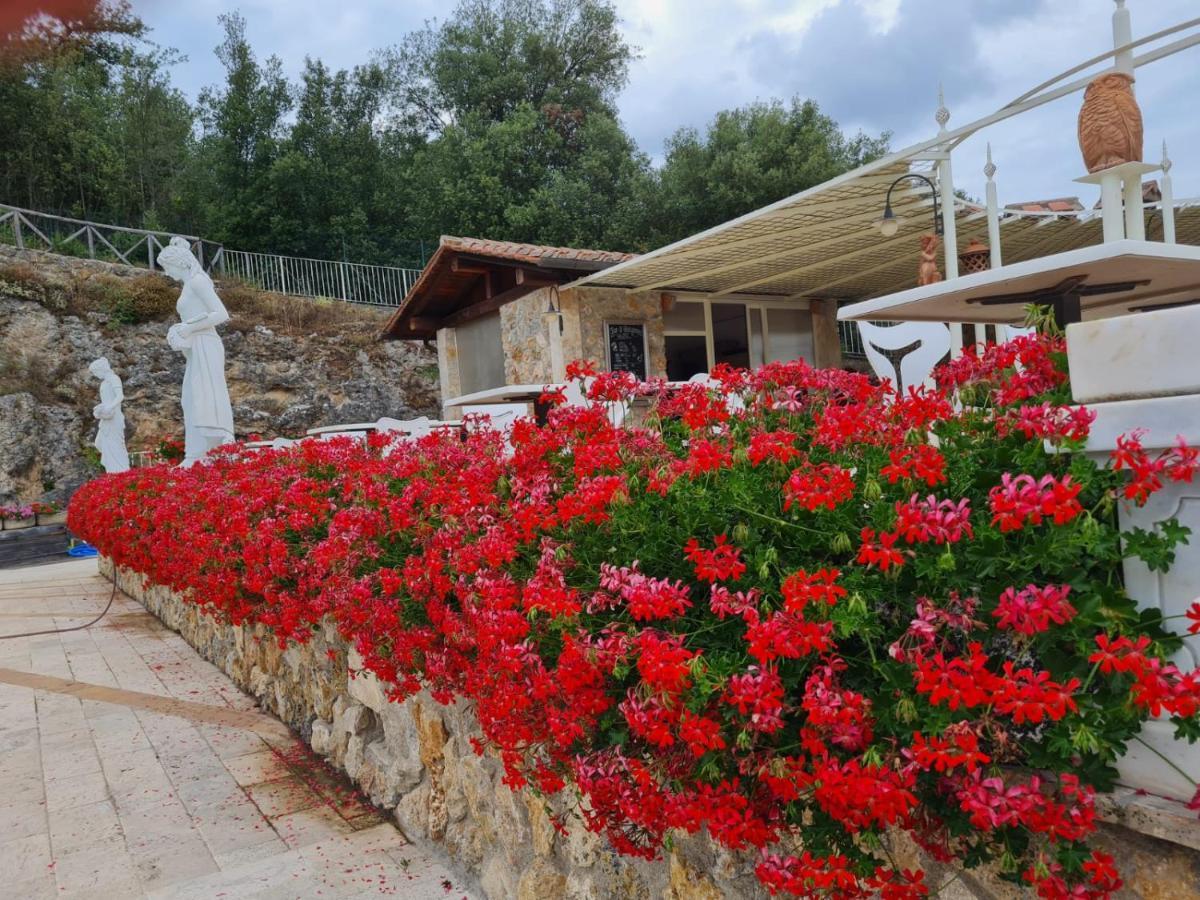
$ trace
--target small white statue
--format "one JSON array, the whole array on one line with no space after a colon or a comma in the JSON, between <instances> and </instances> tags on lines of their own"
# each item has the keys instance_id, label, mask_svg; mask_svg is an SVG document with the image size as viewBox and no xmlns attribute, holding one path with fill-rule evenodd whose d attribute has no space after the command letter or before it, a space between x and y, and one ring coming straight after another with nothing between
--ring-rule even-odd
<instances>
[{"instance_id":1,"label":"small white statue","mask_svg":"<svg viewBox=\"0 0 1200 900\"><path fill-rule=\"evenodd\" d=\"M102 465L107 473L124 472L130 468L128 454L125 442L125 423L122 410L123 390L121 379L113 371L107 358L101 357L89 364L89 372L100 381L100 403L93 408L93 415L99 424L94 444L100 455Z\"/></svg>"},{"instance_id":2,"label":"small white statue","mask_svg":"<svg viewBox=\"0 0 1200 900\"><path fill-rule=\"evenodd\" d=\"M181 465L188 466L200 460L211 450L234 440L233 414L224 372L224 347L215 327L229 320L229 315L215 291L211 280L192 253L186 240L176 235L158 255L157 261L167 275L184 284L175 309L182 321L169 329L167 339L171 348L184 354L186 362L182 393L185 433L185 457Z\"/></svg>"}]
</instances>

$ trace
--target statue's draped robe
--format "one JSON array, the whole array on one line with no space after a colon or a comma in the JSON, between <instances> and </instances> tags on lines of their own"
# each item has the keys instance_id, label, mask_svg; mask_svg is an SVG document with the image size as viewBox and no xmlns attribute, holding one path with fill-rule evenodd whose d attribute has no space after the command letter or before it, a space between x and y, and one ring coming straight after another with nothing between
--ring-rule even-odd
<instances>
[{"instance_id":1,"label":"statue's draped robe","mask_svg":"<svg viewBox=\"0 0 1200 900\"><path fill-rule=\"evenodd\" d=\"M101 464L107 473L123 472L129 469L129 459L125 441L125 423L120 404L123 398L119 379L113 374L101 380L99 393L101 406L105 408L105 412L112 409L112 414L98 419L98 429L94 444L100 455Z\"/></svg>"},{"instance_id":2,"label":"statue's draped robe","mask_svg":"<svg viewBox=\"0 0 1200 900\"><path fill-rule=\"evenodd\" d=\"M185 457L191 460L200 459L210 448L234 440L232 409L225 377L223 344L213 325L196 326L188 339L189 346L184 351L186 366L182 389L182 400L185 428ZM219 312L224 320L227 316L207 274L196 273L186 281L176 306L180 319L186 324Z\"/></svg>"}]
</instances>

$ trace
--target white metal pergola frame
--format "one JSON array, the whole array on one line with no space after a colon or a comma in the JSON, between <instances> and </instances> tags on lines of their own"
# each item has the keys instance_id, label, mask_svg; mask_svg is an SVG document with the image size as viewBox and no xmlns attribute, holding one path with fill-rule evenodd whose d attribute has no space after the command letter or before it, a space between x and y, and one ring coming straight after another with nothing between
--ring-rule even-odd
<instances>
[{"instance_id":1,"label":"white metal pergola frame","mask_svg":"<svg viewBox=\"0 0 1200 900\"><path fill-rule=\"evenodd\" d=\"M770 205L574 282L572 286L590 285L622 288L631 293L655 290L709 292L714 298L747 290L797 298L832 296L843 299L869 298L887 277L896 283L895 273L905 257L911 259L912 232L903 232L895 238L864 240L867 222L878 215L884 189L901 173L911 171L936 172L942 208L945 274L948 281L958 276L958 227L967 226L970 235L990 238L993 268L1001 265L1002 228L1008 241L1032 228L1050 228L1047 234L1029 238L1018 259L1039 255L1043 243L1051 253L1095 243L1093 213L1035 213L998 207L990 149L984 170L988 177L986 208L976 207L955 199L950 157L956 146L985 128L1084 89L1093 78L1109 72L1129 72L1200 44L1200 16L1134 40L1125 0L1118 0L1113 20L1114 47L1066 69L988 115L955 129L948 129L949 113L941 103L935 116L940 129L935 136ZM1170 194L1170 162L1164 151L1161 180L1164 239L1174 240L1174 201ZM897 214L913 213L931 202L927 191L898 191ZM753 248L775 244L768 252L755 255ZM843 194L850 189L855 206Z\"/></svg>"}]
</instances>

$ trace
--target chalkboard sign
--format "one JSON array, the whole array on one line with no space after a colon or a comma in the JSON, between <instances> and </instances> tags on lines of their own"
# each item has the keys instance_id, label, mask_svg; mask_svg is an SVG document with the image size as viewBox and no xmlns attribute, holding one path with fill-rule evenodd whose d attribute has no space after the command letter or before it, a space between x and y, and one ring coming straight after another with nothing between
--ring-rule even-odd
<instances>
[{"instance_id":1,"label":"chalkboard sign","mask_svg":"<svg viewBox=\"0 0 1200 900\"><path fill-rule=\"evenodd\" d=\"M632 373L640 380L645 380L647 376L647 350L645 324L629 322L605 322L606 332L608 370L613 371L624 371Z\"/></svg>"}]
</instances>

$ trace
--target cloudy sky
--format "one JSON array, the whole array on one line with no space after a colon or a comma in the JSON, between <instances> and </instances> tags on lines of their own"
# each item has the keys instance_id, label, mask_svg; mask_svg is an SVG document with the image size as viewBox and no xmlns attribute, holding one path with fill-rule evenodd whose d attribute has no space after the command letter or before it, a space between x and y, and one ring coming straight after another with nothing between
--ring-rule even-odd
<instances>
[{"instance_id":1,"label":"cloudy sky","mask_svg":"<svg viewBox=\"0 0 1200 900\"><path fill-rule=\"evenodd\" d=\"M644 151L660 159L664 139L681 124L703 129L716 111L754 101L798 95L813 98L847 130L892 131L894 149L933 136L938 83L942 81L953 128L990 113L1058 72L1111 47L1111 0L616 0L628 39L642 51L619 103L622 121ZM429 0L212 0L185 4L174 0L134 0L134 8L153 29L153 40L182 50L189 59L174 71L175 82L193 97L202 86L219 81L222 73L212 51L220 39L217 13L238 9L247 18L250 39L260 58L275 53L293 76L309 54L340 68L364 60L373 49L395 43L425 20L444 16L452 3ZM1091 203L1095 189L1071 183L1083 171L1075 140L1078 93L993 127L963 144L954 159L956 185L982 197L984 142L991 140L1002 202L1078 194ZM1200 47L1139 69L1137 91L1144 112L1147 158L1157 161L1162 140L1169 142L1177 197L1200 196L1200 51ZM1197 16L1197 0L1129 0L1136 38Z\"/></svg>"}]
</instances>

